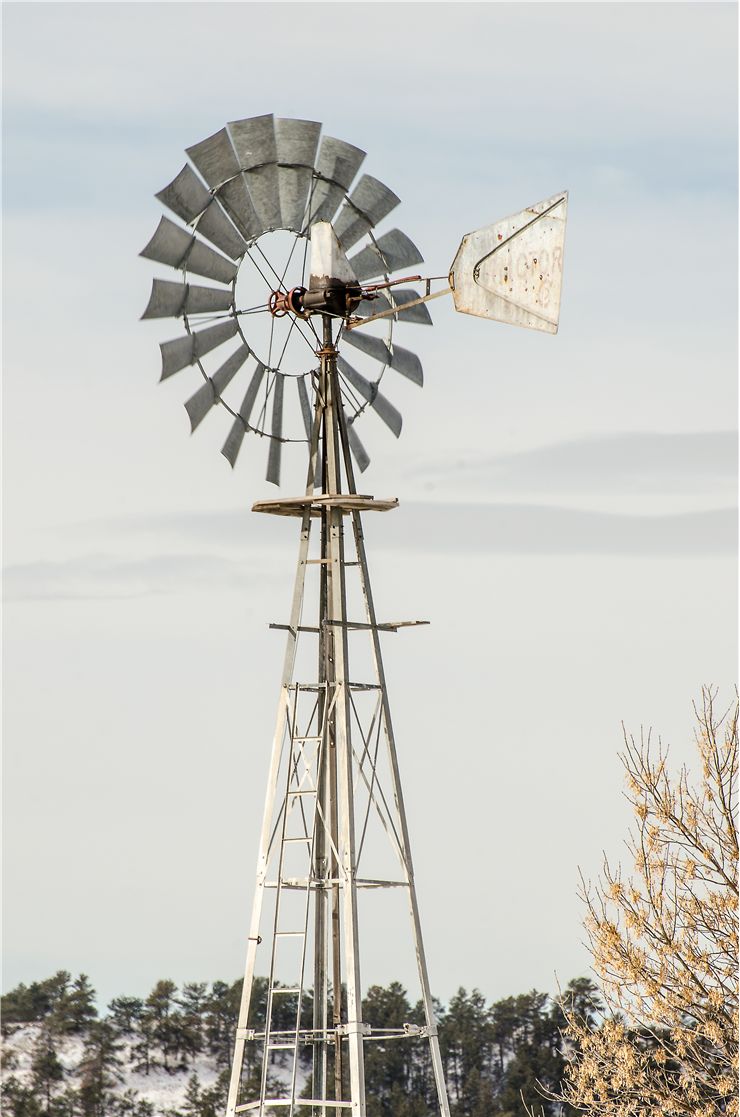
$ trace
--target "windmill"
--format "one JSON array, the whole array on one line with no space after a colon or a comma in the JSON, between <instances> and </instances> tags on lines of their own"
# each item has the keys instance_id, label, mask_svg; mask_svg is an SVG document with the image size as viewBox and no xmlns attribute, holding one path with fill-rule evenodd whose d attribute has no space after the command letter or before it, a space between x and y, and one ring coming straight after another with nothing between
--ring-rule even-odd
<instances>
[{"instance_id":1,"label":"windmill","mask_svg":"<svg viewBox=\"0 0 740 1117\"><path fill-rule=\"evenodd\" d=\"M357 429L373 411L397 438L403 421L391 397L396 374L421 387L424 377L418 356L395 339L397 326L432 324L427 302L450 293L458 311L552 333L558 328L567 197L564 192L464 237L445 276L401 275L423 262L418 249L401 229L377 230L400 201L384 183L360 170L366 154L353 145L322 134L319 122L265 116L236 121L186 151L190 161L157 196L180 221L164 216L142 255L179 272L177 280L155 278L144 318L181 317L185 334L161 344L162 380L192 366L200 384L185 404L193 431L216 406L230 415L222 453L234 467L247 433L268 439L266 480L280 485L285 447L304 458L304 492L254 503L257 512L296 517L299 522L298 556L289 619L271 626L286 632L286 645L257 864L257 875L226 1115L366 1113L365 1058L370 1044L380 1053L397 1044L414 1044L430 1069L435 1113L448 1117L449 1109L420 922L409 836L381 648L382 634L426 622L378 620L368 570L362 516L394 509L398 502L357 492L356 476L371 460ZM404 896L417 965L422 1016L413 1020L380 1021L362 1016L362 916L365 906L390 893Z\"/></svg>"}]
</instances>

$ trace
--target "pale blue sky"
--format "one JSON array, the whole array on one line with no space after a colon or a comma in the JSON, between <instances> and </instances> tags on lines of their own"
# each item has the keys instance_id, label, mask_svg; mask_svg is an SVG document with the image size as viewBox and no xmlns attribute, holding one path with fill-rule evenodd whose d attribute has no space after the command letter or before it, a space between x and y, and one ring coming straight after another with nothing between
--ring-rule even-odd
<instances>
[{"instance_id":1,"label":"pale blue sky","mask_svg":"<svg viewBox=\"0 0 740 1117\"><path fill-rule=\"evenodd\" d=\"M367 530L376 597L385 616L428 616L431 628L388 639L388 666L433 988L444 1000L462 983L498 997L587 971L576 876L596 873L603 848L618 857L626 822L617 760L621 725L651 724L687 756L693 698L704 681L729 689L736 678L734 552L737 258L737 12L734 4L9 4L4 5L6 845L6 986L63 968L87 971L104 996L145 992L158 977L205 981L239 974L282 648L266 623L283 618L291 590L295 542L290 525L248 515L252 501L266 495L263 448L246 446L233 475L219 454L224 428L214 415L190 441L183 403L192 391L191 369L159 387L159 342L178 332L165 322L138 323L155 269L137 257L162 212L153 197L182 167L184 149L234 119L269 112L313 119L369 153L364 166L402 197L397 223L421 246L431 275L445 272L464 233L568 187L570 206L561 329L556 339L458 315L443 300L433 305L434 330L406 326L398 339L423 358L426 388L388 381L406 422L398 443L369 418L367 491L400 497L401 509ZM385 944L371 949L366 981L413 980L413 968Z\"/></svg>"}]
</instances>

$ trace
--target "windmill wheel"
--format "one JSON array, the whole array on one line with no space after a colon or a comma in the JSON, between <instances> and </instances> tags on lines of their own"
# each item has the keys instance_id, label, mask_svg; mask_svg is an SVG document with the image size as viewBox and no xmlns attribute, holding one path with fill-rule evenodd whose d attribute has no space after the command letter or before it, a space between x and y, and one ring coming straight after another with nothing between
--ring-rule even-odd
<instances>
[{"instance_id":1,"label":"windmill wheel","mask_svg":"<svg viewBox=\"0 0 740 1117\"><path fill-rule=\"evenodd\" d=\"M286 300L308 286L312 226L330 221L342 252L356 251L347 260L360 285L375 282L423 261L417 247L397 228L376 237L375 228L400 202L390 189L367 173L354 182L366 153L343 141L321 135L320 123L268 115L234 122L187 150L190 161L157 196L185 225L164 217L141 255L182 272L180 280L155 279L144 318L181 317L186 333L161 345L163 380L188 367L198 368L203 382L185 404L193 431L217 404L230 413L231 423L222 452L233 467L248 431L269 439L266 480L279 485L283 444L309 441L313 414L314 373L321 341L312 317L285 313ZM402 416L378 386L389 367L421 387L424 378L418 356L394 342L394 319L431 325L430 314L423 303L404 310L404 305L420 297L417 291L394 288L360 303L355 312L362 317L394 308L396 313L358 332L345 332L341 338L354 348L352 365L342 356L338 360L352 453L361 471L370 459L356 431L357 421L371 407L398 438Z\"/></svg>"}]
</instances>

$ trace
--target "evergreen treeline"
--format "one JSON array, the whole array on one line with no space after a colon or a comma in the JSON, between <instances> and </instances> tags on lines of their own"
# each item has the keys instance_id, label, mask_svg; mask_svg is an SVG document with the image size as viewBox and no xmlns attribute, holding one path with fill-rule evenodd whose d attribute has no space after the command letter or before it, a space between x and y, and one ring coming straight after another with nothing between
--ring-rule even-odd
<instances>
[{"instance_id":1,"label":"evergreen treeline","mask_svg":"<svg viewBox=\"0 0 740 1117\"><path fill-rule=\"evenodd\" d=\"M74 979L64 970L44 981L18 986L2 998L2 1024L5 1035L28 1023L37 1025L30 1074L15 1074L17 1059L9 1042L2 1091L7 1117L155 1117L155 1107L126 1086L127 1071L148 1075L155 1071L188 1076L183 1103L165 1117L223 1117L241 982L187 983L180 990L171 980L158 981L147 998L121 996L112 1000L104 1017L97 1014L94 990L85 974ZM567 1050L561 1034L565 1022L558 1002L537 990L488 1004L480 992L460 989L447 1006L438 1006L440 1044L453 1117L512 1117L525 1114L522 1096L549 1117L567 1117L574 1112L548 1102L540 1091L559 1090ZM365 1045L368 1117L425 1117L435 1111L435 1091L426 1041L393 1040ZM362 1015L377 1028L424 1022L421 1005L411 1005L403 987L398 982L369 988ZM601 1008L595 985L582 977L569 983L564 997L587 1017ZM249 1026L263 1028L267 983L258 982ZM205 1057L212 1068L209 1084L200 1083L192 1065ZM75 1037L79 1054L73 1068L65 1055ZM286 1023L295 1019L295 1008L285 996ZM252 1051L251 1074L258 1075L259 1050ZM275 1057L274 1075L280 1075L279 1059Z\"/></svg>"}]
</instances>

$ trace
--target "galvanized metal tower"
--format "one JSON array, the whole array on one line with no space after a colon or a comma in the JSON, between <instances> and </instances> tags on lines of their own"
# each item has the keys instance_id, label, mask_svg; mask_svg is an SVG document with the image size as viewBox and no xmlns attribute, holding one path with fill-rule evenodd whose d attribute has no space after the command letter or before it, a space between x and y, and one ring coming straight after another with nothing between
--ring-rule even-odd
<instances>
[{"instance_id":1,"label":"galvanized metal tower","mask_svg":"<svg viewBox=\"0 0 740 1117\"><path fill-rule=\"evenodd\" d=\"M234 417L223 452L233 466L247 430L269 437L267 480L279 483L282 446L294 441L309 446L304 494L255 503L254 511L298 518L301 533L289 620L272 626L286 631L286 647L257 866L257 877L226 1115L347 1111L366 1117L365 1053L368 1044L421 1044L436 1094L435 1113L448 1117L449 1109L423 942L407 822L381 649L381 635L419 621L378 621L370 582L362 523L364 513L392 510L398 503L357 493L354 469L370 462L354 426L370 406L397 436L402 417L377 386L388 367L421 385L419 358L392 341L394 321L431 322L425 302L452 291L457 310L553 332L557 329L566 205L564 193L464 238L441 291L426 278L424 293L396 286L422 277L390 280L390 272L422 261L417 249L399 229L375 239L374 227L399 201L381 182L366 175L348 192L365 153L327 136L318 148L320 124L263 117L236 122L187 151L201 178L188 165L159 196L194 232L163 220L143 255L183 270L181 282L156 280L144 317L183 316L186 336L162 345L162 378L195 364L205 381L186 404L193 429L216 403ZM389 1025L363 1016L362 908L388 892L403 894L408 911L407 932L416 955L422 1017ZM263 283L262 300L242 308L236 274L251 264ZM265 236L282 229L291 235L287 264L277 268L263 248ZM370 378L348 363L340 350L346 342L381 367ZM247 361L255 362L242 403L230 402L228 387ZM293 401L300 437L285 433L286 384L297 385ZM209 369L206 355L233 338L237 345L219 368ZM256 321L263 322L262 352L245 330ZM190 271L223 284L219 288L190 285ZM298 244L303 250L296 283L287 278ZM386 327L385 337L354 331L376 321ZM369 242L349 260L345 252L363 238Z\"/></svg>"}]
</instances>

